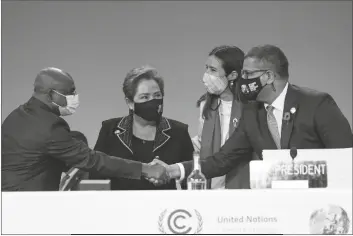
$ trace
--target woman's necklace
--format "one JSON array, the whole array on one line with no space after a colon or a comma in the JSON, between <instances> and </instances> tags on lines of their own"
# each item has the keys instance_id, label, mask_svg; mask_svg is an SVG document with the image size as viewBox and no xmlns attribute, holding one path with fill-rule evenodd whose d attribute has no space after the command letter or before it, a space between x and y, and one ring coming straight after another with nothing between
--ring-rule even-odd
<instances>
[{"instance_id":1,"label":"woman's necklace","mask_svg":"<svg viewBox=\"0 0 353 236\"><path fill-rule=\"evenodd\" d=\"M147 140L148 142L149 140L148 136L152 136L150 135L145 135L148 133L152 133L150 132L154 133L153 136L154 136L156 131L152 129L157 129L155 127L147 129L148 130L144 130L144 132L140 131L142 130L141 127L136 127L136 132L133 125L133 134L141 140L142 140L142 144L146 144Z\"/></svg>"}]
</instances>

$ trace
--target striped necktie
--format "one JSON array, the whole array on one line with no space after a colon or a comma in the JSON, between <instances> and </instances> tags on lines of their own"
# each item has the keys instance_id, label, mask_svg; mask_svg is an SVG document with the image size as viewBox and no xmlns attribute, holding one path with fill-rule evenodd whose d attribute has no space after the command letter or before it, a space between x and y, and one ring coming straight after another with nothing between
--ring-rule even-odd
<instances>
[{"instance_id":1,"label":"striped necktie","mask_svg":"<svg viewBox=\"0 0 353 236\"><path fill-rule=\"evenodd\" d=\"M270 105L266 107L267 113L267 122L269 130L278 149L281 149L281 143L280 145L281 138L278 130L278 126L277 122L273 113L274 107Z\"/></svg>"}]
</instances>

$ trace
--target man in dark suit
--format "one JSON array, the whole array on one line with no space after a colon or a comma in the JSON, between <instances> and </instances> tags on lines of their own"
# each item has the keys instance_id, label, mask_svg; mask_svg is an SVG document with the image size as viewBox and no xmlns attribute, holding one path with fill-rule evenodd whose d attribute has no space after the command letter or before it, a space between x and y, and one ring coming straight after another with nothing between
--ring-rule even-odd
<instances>
[{"instance_id":1,"label":"man in dark suit","mask_svg":"<svg viewBox=\"0 0 353 236\"><path fill-rule=\"evenodd\" d=\"M79 188L79 184L82 179L88 179L88 172L84 171L74 167L71 168L66 166L65 171L62 175L59 188L59 191L65 191L78 190ZM71 131L70 133L71 137L72 137L83 142L87 145L88 145L88 141L84 134L78 131Z\"/></svg>"},{"instance_id":2,"label":"man in dark suit","mask_svg":"<svg viewBox=\"0 0 353 236\"><path fill-rule=\"evenodd\" d=\"M73 79L68 73L56 68L46 68L37 75L34 86L34 93L28 102L15 109L5 120L2 125L2 173L2 191L43 191L58 190L62 171L66 165L89 171L96 171L105 176L135 179L156 177L157 178L167 179L165 168L159 165L150 165L130 160L109 156L101 152L91 150L84 142L75 139L70 136L70 129L67 122L59 116L69 115L74 113L79 104Z\"/></svg>"},{"instance_id":3,"label":"man in dark suit","mask_svg":"<svg viewBox=\"0 0 353 236\"><path fill-rule=\"evenodd\" d=\"M241 88L243 96L248 102L244 107L243 116L237 129L224 145L218 153L201 161L202 171L207 178L211 178L224 175L228 172L242 160L251 160L250 154L254 151L261 160L263 149L289 149L293 147L300 149L345 148L352 147L352 132L349 124L332 97L328 94L310 89L296 86L288 83L288 61L283 52L277 47L270 45L265 45L252 48L245 57L242 73ZM192 162L182 162L168 167L170 174L172 178L183 178L189 175L192 170ZM154 162L163 164L157 160Z\"/></svg>"}]
</instances>

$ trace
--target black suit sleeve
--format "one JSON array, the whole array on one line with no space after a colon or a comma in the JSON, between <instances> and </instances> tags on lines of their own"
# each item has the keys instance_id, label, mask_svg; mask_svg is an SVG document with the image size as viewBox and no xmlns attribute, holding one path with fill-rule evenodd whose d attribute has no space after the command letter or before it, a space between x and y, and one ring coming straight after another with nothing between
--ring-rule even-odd
<instances>
[{"instance_id":1,"label":"black suit sleeve","mask_svg":"<svg viewBox=\"0 0 353 236\"><path fill-rule=\"evenodd\" d=\"M317 108L315 114L315 128L320 138L324 144L326 148L348 148L352 147L352 133L351 128L348 121L344 116L334 100L331 96L327 94L321 102Z\"/></svg>"},{"instance_id":2,"label":"black suit sleeve","mask_svg":"<svg viewBox=\"0 0 353 236\"><path fill-rule=\"evenodd\" d=\"M221 148L219 152L202 160L201 161L201 170L207 179L225 175L233 168L237 165L240 160L244 160L244 158L251 160L251 154L253 150L249 142L245 129L245 124L243 119L240 120L239 126ZM189 162L183 162L185 170L185 176L187 176L191 173L193 164L190 160Z\"/></svg>"},{"instance_id":3,"label":"black suit sleeve","mask_svg":"<svg viewBox=\"0 0 353 236\"><path fill-rule=\"evenodd\" d=\"M142 164L139 162L133 161L107 155L101 152L92 150L83 142L75 139L70 136L68 127L62 124L56 124L53 128L51 137L49 139L46 144L46 150L48 155L59 160L64 161L67 165L81 169L85 171L95 171L104 176L111 177L116 177L132 179L141 179Z\"/></svg>"},{"instance_id":4,"label":"black suit sleeve","mask_svg":"<svg viewBox=\"0 0 353 236\"><path fill-rule=\"evenodd\" d=\"M94 150L99 151L107 150L106 149L106 143L108 132L107 126L104 121L102 123L102 127L101 127L97 141L94 147Z\"/></svg>"},{"instance_id":5,"label":"black suit sleeve","mask_svg":"<svg viewBox=\"0 0 353 236\"><path fill-rule=\"evenodd\" d=\"M181 139L183 143L182 148L183 148L182 151L181 161L192 161L193 159L193 155L194 149L190 135L188 131L188 127L186 125L186 128L185 128ZM188 178L184 178L184 179L181 183L181 188L183 189L187 189L187 185L186 180Z\"/></svg>"},{"instance_id":6,"label":"black suit sleeve","mask_svg":"<svg viewBox=\"0 0 353 236\"><path fill-rule=\"evenodd\" d=\"M107 128L107 126L103 120L102 125L102 126L99 133L97 141L94 147L94 150L103 152L106 150L107 132L108 132L106 126ZM89 179L105 179L107 178L101 175L97 172L95 171L91 171L89 174Z\"/></svg>"}]
</instances>

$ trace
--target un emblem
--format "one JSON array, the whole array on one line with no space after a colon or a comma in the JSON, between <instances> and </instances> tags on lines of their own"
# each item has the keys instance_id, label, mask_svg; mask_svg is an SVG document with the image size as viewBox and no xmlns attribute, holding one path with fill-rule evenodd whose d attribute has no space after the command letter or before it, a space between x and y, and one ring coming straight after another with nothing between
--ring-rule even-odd
<instances>
[{"instance_id":1,"label":"un emblem","mask_svg":"<svg viewBox=\"0 0 353 236\"><path fill-rule=\"evenodd\" d=\"M350 221L347 213L342 207L334 205L330 205L324 208L320 209L313 212L310 218L310 234L348 234L350 226Z\"/></svg>"},{"instance_id":2,"label":"un emblem","mask_svg":"<svg viewBox=\"0 0 353 236\"><path fill-rule=\"evenodd\" d=\"M199 234L202 230L203 225L203 221L200 213L196 210L192 211L188 211L183 209L178 209L170 212L166 209L160 214L158 222L159 230L162 234Z\"/></svg>"}]
</instances>

